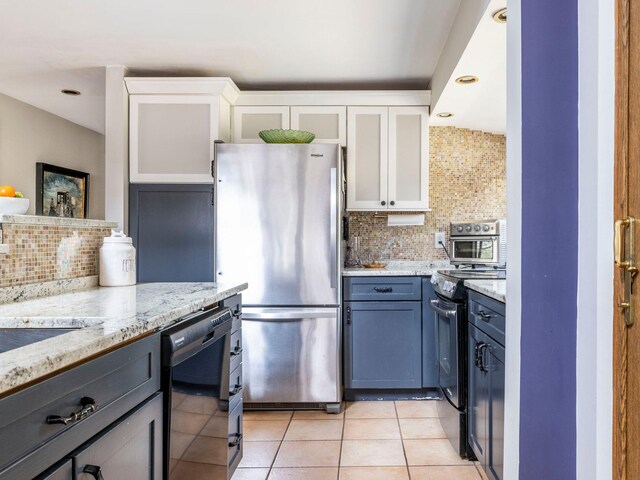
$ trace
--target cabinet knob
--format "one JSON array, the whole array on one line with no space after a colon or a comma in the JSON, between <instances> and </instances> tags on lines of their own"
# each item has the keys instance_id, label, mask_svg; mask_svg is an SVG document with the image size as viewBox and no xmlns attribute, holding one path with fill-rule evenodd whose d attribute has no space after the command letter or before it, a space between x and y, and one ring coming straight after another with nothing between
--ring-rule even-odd
<instances>
[{"instance_id":1,"label":"cabinet knob","mask_svg":"<svg viewBox=\"0 0 640 480\"><path fill-rule=\"evenodd\" d=\"M386 205L386 201L381 201L381 205L384 206Z\"/></svg>"},{"instance_id":2,"label":"cabinet knob","mask_svg":"<svg viewBox=\"0 0 640 480\"><path fill-rule=\"evenodd\" d=\"M390 201L390 205L393 206L395 205L395 201Z\"/></svg>"}]
</instances>

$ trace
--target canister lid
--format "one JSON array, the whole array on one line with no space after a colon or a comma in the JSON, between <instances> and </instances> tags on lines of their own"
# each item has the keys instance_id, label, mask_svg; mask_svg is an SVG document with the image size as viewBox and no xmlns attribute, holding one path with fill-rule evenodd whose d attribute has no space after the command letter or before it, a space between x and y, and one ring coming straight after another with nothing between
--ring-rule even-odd
<instances>
[{"instance_id":1,"label":"canister lid","mask_svg":"<svg viewBox=\"0 0 640 480\"><path fill-rule=\"evenodd\" d=\"M104 237L104 243L109 243L128 244L132 244L132 239L126 236L122 230L121 231L113 230L112 228L110 237Z\"/></svg>"}]
</instances>

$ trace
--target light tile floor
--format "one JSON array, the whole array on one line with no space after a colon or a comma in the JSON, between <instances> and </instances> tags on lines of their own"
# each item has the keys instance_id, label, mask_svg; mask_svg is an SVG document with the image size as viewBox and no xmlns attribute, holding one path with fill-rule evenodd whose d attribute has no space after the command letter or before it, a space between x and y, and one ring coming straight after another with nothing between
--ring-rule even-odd
<instances>
[{"instance_id":1,"label":"light tile floor","mask_svg":"<svg viewBox=\"0 0 640 480\"><path fill-rule=\"evenodd\" d=\"M372 401L347 403L344 412L338 415L315 411L261 412L248 411L244 413L244 457L232 480L481 480L487 477L474 462L460 459L446 438L437 417L434 401Z\"/></svg>"}]
</instances>

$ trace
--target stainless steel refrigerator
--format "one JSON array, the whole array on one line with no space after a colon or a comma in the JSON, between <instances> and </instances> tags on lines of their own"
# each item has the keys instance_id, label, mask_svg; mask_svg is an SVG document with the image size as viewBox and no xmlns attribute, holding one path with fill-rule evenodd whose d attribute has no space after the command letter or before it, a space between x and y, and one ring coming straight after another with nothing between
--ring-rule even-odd
<instances>
[{"instance_id":1,"label":"stainless steel refrigerator","mask_svg":"<svg viewBox=\"0 0 640 480\"><path fill-rule=\"evenodd\" d=\"M216 280L223 283L248 282L249 288L243 295L243 365L244 401L247 406L284 407L296 404L339 411L341 396L341 322L340 318L341 227L343 191L341 150L338 144L285 145L281 144L216 144L214 166L215 196L215 258Z\"/></svg>"}]
</instances>

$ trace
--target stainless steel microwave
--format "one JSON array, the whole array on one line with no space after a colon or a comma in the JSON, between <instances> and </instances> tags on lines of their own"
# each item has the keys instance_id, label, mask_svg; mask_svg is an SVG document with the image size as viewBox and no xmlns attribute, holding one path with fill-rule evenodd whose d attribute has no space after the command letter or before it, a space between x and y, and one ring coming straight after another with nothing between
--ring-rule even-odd
<instances>
[{"instance_id":1,"label":"stainless steel microwave","mask_svg":"<svg viewBox=\"0 0 640 480\"><path fill-rule=\"evenodd\" d=\"M507 239L506 228L506 220L484 220L486 221L451 223L450 229L450 259L453 265L476 265L500 267L506 266L506 243Z\"/></svg>"}]
</instances>

